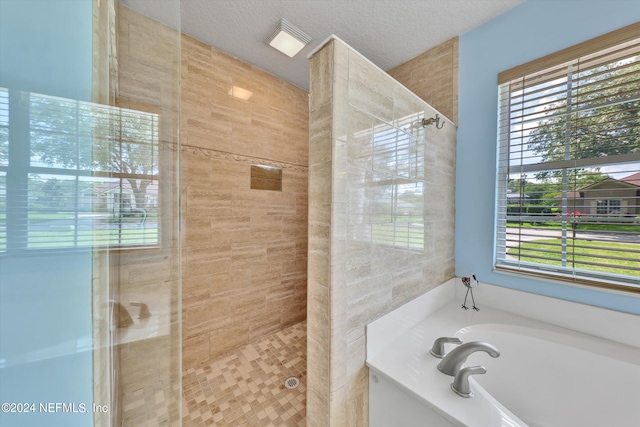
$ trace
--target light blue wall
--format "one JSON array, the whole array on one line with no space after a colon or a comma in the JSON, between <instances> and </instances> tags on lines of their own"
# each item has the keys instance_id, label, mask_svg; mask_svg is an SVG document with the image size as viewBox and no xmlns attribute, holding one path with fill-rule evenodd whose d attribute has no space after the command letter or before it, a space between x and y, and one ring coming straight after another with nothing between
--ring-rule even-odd
<instances>
[{"instance_id":1,"label":"light blue wall","mask_svg":"<svg viewBox=\"0 0 640 427\"><path fill-rule=\"evenodd\" d=\"M91 101L92 0L0 0L0 86L5 87L78 100Z\"/></svg>"},{"instance_id":2,"label":"light blue wall","mask_svg":"<svg viewBox=\"0 0 640 427\"><path fill-rule=\"evenodd\" d=\"M37 251L29 256L12 253L0 254L0 402L36 403L37 412L32 414L0 414L0 425L15 427L30 426L76 427L93 425L93 415L73 413L40 413L37 409L39 403L91 404L93 400L92 370L91 251L68 253L60 251L46 254ZM92 0L0 0L0 87L87 101L91 101Z\"/></svg>"},{"instance_id":3,"label":"light blue wall","mask_svg":"<svg viewBox=\"0 0 640 427\"><path fill-rule=\"evenodd\" d=\"M457 276L467 276L474 272L480 281L617 310L640 314L640 298L615 293L553 283L492 272L493 264L496 163L497 107L497 74L502 71L584 41L640 20L640 1L634 0L587 1L583 0L529 0L510 11L460 36L459 88L459 121L457 155L455 260Z\"/></svg>"}]
</instances>

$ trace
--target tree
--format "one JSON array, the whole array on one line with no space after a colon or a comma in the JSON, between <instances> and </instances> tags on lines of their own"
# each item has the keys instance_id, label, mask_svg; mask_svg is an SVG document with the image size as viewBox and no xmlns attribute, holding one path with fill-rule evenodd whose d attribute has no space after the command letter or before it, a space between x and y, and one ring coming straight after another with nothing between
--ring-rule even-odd
<instances>
[{"instance_id":1,"label":"tree","mask_svg":"<svg viewBox=\"0 0 640 427\"><path fill-rule=\"evenodd\" d=\"M593 158L640 152L640 63L635 63L622 67L617 62L595 68L580 74L577 86L572 88L569 110L566 100L551 104L545 108L548 118L542 120L529 134L528 148L541 157L543 162L565 160L565 145L567 136L571 141L570 158L574 159Z\"/></svg>"},{"instance_id":2,"label":"tree","mask_svg":"<svg viewBox=\"0 0 640 427\"><path fill-rule=\"evenodd\" d=\"M545 117L529 132L528 149L540 157L542 162L561 161L566 159L603 158L609 156L634 153L640 153L640 64L632 62L624 65L620 61L590 69L573 76L574 82L571 91L570 104L568 109L566 99L549 105L545 109ZM593 167L539 172L535 174L535 189L530 189L527 194L547 205L556 204L562 193L562 186L565 181L569 191L575 191L608 178L597 166ZM567 137L570 143L567 148Z\"/></svg>"},{"instance_id":3,"label":"tree","mask_svg":"<svg viewBox=\"0 0 640 427\"><path fill-rule=\"evenodd\" d=\"M51 166L106 172L123 177L129 184L134 194L136 208L146 208L146 191L155 179L147 178L158 174L157 157L157 117L151 114L96 105L79 103L75 101L48 97L32 96L30 109L31 129L31 154L42 162Z\"/></svg>"}]
</instances>

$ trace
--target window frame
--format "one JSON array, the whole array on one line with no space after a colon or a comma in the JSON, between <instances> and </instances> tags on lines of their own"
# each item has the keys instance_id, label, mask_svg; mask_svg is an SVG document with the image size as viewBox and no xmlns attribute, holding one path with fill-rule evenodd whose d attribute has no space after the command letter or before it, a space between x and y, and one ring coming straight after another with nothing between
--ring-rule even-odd
<instances>
[{"instance_id":1,"label":"window frame","mask_svg":"<svg viewBox=\"0 0 640 427\"><path fill-rule=\"evenodd\" d=\"M506 262L506 242L502 260L499 256L499 231L506 228L507 214L502 218L500 212L501 202L500 197L508 192L506 183L509 179L501 179L500 175L505 173L504 169L505 165L501 160L501 147L509 146L509 131L502 133L500 124L503 113L501 105L504 87L512 81L562 65L583 57L614 47L639 38L640 34L640 21L614 31L502 72L498 74L498 84L500 88L498 104L499 111L498 124L498 138L496 194L496 220L494 224L494 242L493 263L495 271L585 285L618 290L634 293L640 293L640 278L626 281L614 274L598 273L582 275L573 268L573 273L550 265L546 269L544 263L528 263L519 261L517 267L509 266ZM614 198L603 198L606 202L607 215L621 216L623 204L621 200ZM557 160L554 164L541 164L540 170L569 170L568 166ZM589 159L582 161L574 162L571 168L588 167ZM617 160L621 164L630 158L637 162L637 156L619 155ZM618 201L617 213L612 213L610 203L614 200ZM510 165L510 160L507 155L506 165ZM599 211L599 199L596 204ZM501 220L505 221L503 225L499 224ZM505 202L505 210L509 202ZM532 264L529 268L526 264Z\"/></svg>"}]
</instances>

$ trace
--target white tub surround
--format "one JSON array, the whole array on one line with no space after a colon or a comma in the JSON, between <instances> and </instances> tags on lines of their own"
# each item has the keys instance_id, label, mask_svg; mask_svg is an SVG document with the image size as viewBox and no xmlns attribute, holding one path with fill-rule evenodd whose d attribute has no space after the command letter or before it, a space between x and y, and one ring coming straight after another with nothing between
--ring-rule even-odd
<instances>
[{"instance_id":1,"label":"white tub surround","mask_svg":"<svg viewBox=\"0 0 640 427\"><path fill-rule=\"evenodd\" d=\"M550 426L577 427L610 425L623 426L637 426L640 419L634 411L634 402L640 401L640 342L640 316L603 309L484 284L474 290L476 304L481 311L465 310L460 307L466 290L458 278L448 282L367 325L367 364L370 369L370 418L372 427L381 426L393 419L397 427L422 426L427 418L435 426ZM484 365L488 373L469 378L475 397L468 399L458 396L449 388L454 378L439 372L436 367L440 360L429 353L433 341L440 336L456 336L464 342L484 341L494 345L501 351L501 357L494 359L482 352L471 354L464 366ZM384 412L390 412L389 420L385 419ZM446 352L454 346L447 343Z\"/></svg>"}]
</instances>

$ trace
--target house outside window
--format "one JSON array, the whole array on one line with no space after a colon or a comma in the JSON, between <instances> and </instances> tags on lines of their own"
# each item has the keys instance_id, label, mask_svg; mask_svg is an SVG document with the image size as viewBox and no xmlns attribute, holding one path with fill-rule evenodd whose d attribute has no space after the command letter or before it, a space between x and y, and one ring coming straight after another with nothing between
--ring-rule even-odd
<instances>
[{"instance_id":1,"label":"house outside window","mask_svg":"<svg viewBox=\"0 0 640 427\"><path fill-rule=\"evenodd\" d=\"M640 293L640 119L640 24L635 24L499 74L499 108L496 242L495 267L500 270L631 291Z\"/></svg>"}]
</instances>

